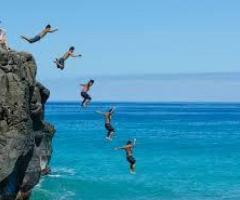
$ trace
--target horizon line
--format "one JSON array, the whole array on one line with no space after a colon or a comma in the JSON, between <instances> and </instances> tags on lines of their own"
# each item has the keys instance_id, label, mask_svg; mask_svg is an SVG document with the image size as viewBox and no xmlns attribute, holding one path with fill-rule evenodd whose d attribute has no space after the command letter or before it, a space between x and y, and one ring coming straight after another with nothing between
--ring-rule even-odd
<instances>
[{"instance_id":1,"label":"horizon line","mask_svg":"<svg viewBox=\"0 0 240 200\"><path fill-rule=\"evenodd\" d=\"M128 74L107 74L109 75L103 74L86 74L78 76L79 77L73 76L66 76L65 78L69 79L70 78L84 78L88 77L103 78L108 77L112 78L133 77L140 77L147 76L145 77L169 76L205 76L214 75L218 76L223 75L232 75L236 76L240 74L240 71L230 72L231 71L228 71L224 72L178 72L170 73L172 72L166 73L146 73ZM47 77L46 79L48 79Z\"/></svg>"},{"instance_id":2,"label":"horizon line","mask_svg":"<svg viewBox=\"0 0 240 200\"><path fill-rule=\"evenodd\" d=\"M145 104L151 103L155 104L161 103L165 104L165 103L169 104L167 103L177 103L181 104L184 103L201 104L240 104L240 101L112 101L108 100L110 101L95 101L90 104L99 103L141 103ZM47 103L81 103L81 101L73 100L56 100L52 101L48 101Z\"/></svg>"}]
</instances>

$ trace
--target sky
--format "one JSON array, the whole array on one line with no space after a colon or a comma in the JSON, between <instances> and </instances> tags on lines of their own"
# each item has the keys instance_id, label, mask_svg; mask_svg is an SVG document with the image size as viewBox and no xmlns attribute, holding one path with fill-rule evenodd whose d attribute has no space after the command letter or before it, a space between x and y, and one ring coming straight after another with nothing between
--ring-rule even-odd
<instances>
[{"instance_id":1,"label":"sky","mask_svg":"<svg viewBox=\"0 0 240 200\"><path fill-rule=\"evenodd\" d=\"M51 100L79 100L79 84L91 78L96 79L95 89L92 93L96 100L133 101L240 101L240 97L236 93L236 86L229 77L229 73L233 75L240 72L239 60L240 50L240 0L203 0L199 1L187 0L114 0L74 0L70 1L42 0L35 3L29 0L17 1L10 0L1 2L1 9L0 18L2 22L1 26L7 29L8 38L11 48L31 52L34 56L38 65L38 73L37 78L51 90ZM40 42L33 44L28 44L20 39L20 35L35 36L48 22L54 27L60 28L58 32L49 35ZM82 57L68 60L63 71L58 70L53 63L54 58L61 56L71 46L75 46L77 52L82 53ZM211 96L216 89L215 80L221 85L222 95ZM204 76L211 73L213 79L206 82ZM189 88L179 93L179 87L185 87ZM196 74L195 79L191 79L191 74ZM203 88L209 88L209 92L204 92ZM179 81L179 77L187 81ZM115 94L120 89L121 94ZM131 92L135 92L134 99ZM218 76L222 77L220 81Z\"/></svg>"}]
</instances>

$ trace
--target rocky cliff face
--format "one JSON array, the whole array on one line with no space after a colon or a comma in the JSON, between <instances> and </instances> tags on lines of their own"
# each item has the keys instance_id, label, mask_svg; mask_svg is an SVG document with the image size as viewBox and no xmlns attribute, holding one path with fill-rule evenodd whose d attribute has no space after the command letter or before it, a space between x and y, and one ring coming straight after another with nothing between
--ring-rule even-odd
<instances>
[{"instance_id":1,"label":"rocky cliff face","mask_svg":"<svg viewBox=\"0 0 240 200\"><path fill-rule=\"evenodd\" d=\"M50 159L52 151L52 138L55 131L52 125L44 121L44 106L50 94L49 90L35 80L36 77L37 67L34 59L32 55L24 52L7 51L0 48L0 200L7 199L28 199L32 189L38 182L42 173L46 173L48 168L48 163Z\"/></svg>"}]
</instances>

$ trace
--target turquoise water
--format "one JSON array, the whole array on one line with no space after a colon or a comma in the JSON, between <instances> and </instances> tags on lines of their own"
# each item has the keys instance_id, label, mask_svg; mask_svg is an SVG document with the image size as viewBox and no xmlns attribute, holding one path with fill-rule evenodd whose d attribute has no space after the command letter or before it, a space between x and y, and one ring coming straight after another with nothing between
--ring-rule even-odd
<instances>
[{"instance_id":1,"label":"turquoise water","mask_svg":"<svg viewBox=\"0 0 240 200\"><path fill-rule=\"evenodd\" d=\"M240 104L171 104L165 103L159 104L99 103L93 104L86 110L82 110L78 103L51 103L46 106L46 118L55 125L57 132L54 138L54 151L51 163L53 174L43 178L39 184L34 190L31 200L142 200L240 200ZM114 142L110 143L105 140L104 118L95 113L95 110L106 110L110 104L117 107L113 122L117 132ZM125 144L127 139L137 137L137 143L134 153L137 163L137 173L133 175L129 174L128 167L125 157L125 153L121 151L114 151L113 147Z\"/></svg>"}]
</instances>

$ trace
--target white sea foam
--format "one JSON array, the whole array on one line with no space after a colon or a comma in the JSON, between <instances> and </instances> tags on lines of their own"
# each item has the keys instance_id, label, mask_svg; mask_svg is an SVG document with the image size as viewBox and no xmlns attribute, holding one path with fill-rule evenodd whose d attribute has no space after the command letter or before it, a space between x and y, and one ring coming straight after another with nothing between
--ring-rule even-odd
<instances>
[{"instance_id":1,"label":"white sea foam","mask_svg":"<svg viewBox=\"0 0 240 200\"><path fill-rule=\"evenodd\" d=\"M47 176L54 178L62 177L62 175L58 174L51 174Z\"/></svg>"},{"instance_id":2,"label":"white sea foam","mask_svg":"<svg viewBox=\"0 0 240 200\"><path fill-rule=\"evenodd\" d=\"M71 191L68 191L64 192L64 194L59 198L56 199L58 200L69 200L70 198L75 196L75 193Z\"/></svg>"},{"instance_id":3,"label":"white sea foam","mask_svg":"<svg viewBox=\"0 0 240 200\"><path fill-rule=\"evenodd\" d=\"M60 168L53 168L52 170L52 174L49 176L53 176L58 177L62 175L72 176L76 174L76 173L75 169L64 167Z\"/></svg>"},{"instance_id":4,"label":"white sea foam","mask_svg":"<svg viewBox=\"0 0 240 200\"><path fill-rule=\"evenodd\" d=\"M39 188L41 188L42 183L44 180L45 179L40 179L39 183L34 187Z\"/></svg>"}]
</instances>

